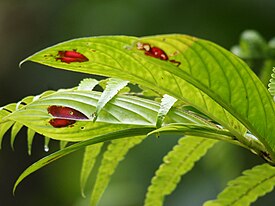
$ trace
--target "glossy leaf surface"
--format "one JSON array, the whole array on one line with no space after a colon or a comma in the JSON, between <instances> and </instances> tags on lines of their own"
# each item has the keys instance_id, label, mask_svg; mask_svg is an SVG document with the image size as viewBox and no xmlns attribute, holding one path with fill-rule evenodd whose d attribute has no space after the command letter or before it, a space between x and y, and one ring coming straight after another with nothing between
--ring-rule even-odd
<instances>
[{"instance_id":1,"label":"glossy leaf surface","mask_svg":"<svg viewBox=\"0 0 275 206\"><path fill-rule=\"evenodd\" d=\"M246 130L244 126L260 139L274 158L275 156L275 140L274 136L275 132L275 112L274 105L269 93L256 76L244 62L231 53L211 42L184 35L162 35L139 38L123 36L112 36L76 39L71 41L65 42L44 50L26 59L43 64L58 68L87 73L115 77L130 81L153 89L162 93L172 96L193 106L219 123L229 130L243 142L249 145L242 136ZM88 61L67 63L55 59L60 51L71 51L74 50L87 57ZM166 53L169 59L161 59L153 55L146 55L144 51L137 48L137 42L144 44L150 44L150 48L155 47ZM181 64L176 64L172 62L178 62Z\"/></svg>"}]
</instances>

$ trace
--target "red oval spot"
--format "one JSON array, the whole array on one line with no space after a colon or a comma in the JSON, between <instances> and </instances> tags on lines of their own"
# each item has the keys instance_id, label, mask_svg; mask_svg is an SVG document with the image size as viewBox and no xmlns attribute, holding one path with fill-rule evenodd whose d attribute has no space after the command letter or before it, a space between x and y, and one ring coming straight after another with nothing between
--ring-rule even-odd
<instances>
[{"instance_id":1,"label":"red oval spot","mask_svg":"<svg viewBox=\"0 0 275 206\"><path fill-rule=\"evenodd\" d=\"M74 119L72 120L84 119L88 119L88 117L79 111L76 110L68 107L52 105L48 107L48 113L57 118Z\"/></svg>"},{"instance_id":2,"label":"red oval spot","mask_svg":"<svg viewBox=\"0 0 275 206\"><path fill-rule=\"evenodd\" d=\"M169 59L168 55L161 49L157 47L151 47L151 45L147 43L143 43L139 42L137 44L137 48L138 50L142 50L146 51L144 53L145 55L160 59L165 61L169 60L169 63L170 62L176 64L178 67L181 63L175 60L170 60Z\"/></svg>"},{"instance_id":3,"label":"red oval spot","mask_svg":"<svg viewBox=\"0 0 275 206\"><path fill-rule=\"evenodd\" d=\"M71 50L69 51L59 51L58 54L58 58L57 56L56 60L61 60L61 62L69 63L74 62L84 62L90 60L87 57L80 53L75 50Z\"/></svg>"},{"instance_id":4,"label":"red oval spot","mask_svg":"<svg viewBox=\"0 0 275 206\"><path fill-rule=\"evenodd\" d=\"M146 55L151 56L155 58L157 58L163 60L168 60L168 57L166 53L161 49L157 47L152 47L150 50L145 52Z\"/></svg>"},{"instance_id":5,"label":"red oval spot","mask_svg":"<svg viewBox=\"0 0 275 206\"><path fill-rule=\"evenodd\" d=\"M139 42L137 44L137 49L142 50L146 51L145 52L145 55L149 56L163 60L168 60L168 57L166 53L161 49L157 47L151 47L151 45L147 43L143 43Z\"/></svg>"},{"instance_id":6,"label":"red oval spot","mask_svg":"<svg viewBox=\"0 0 275 206\"><path fill-rule=\"evenodd\" d=\"M58 128L66 127L75 123L77 121L73 120L63 119L55 118L57 119L51 119L49 122L53 127Z\"/></svg>"},{"instance_id":7,"label":"red oval spot","mask_svg":"<svg viewBox=\"0 0 275 206\"><path fill-rule=\"evenodd\" d=\"M58 128L66 127L75 123L77 119L78 120L83 119L88 119L88 117L82 113L74 109L68 107L52 105L48 107L48 113L52 115L54 118L49 121L49 122L53 127Z\"/></svg>"}]
</instances>

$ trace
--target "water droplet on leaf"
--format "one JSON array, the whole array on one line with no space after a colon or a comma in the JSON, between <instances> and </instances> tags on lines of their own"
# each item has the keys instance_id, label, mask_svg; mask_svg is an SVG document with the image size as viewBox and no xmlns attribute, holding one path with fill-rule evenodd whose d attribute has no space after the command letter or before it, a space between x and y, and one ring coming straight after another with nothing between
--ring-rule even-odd
<instances>
[{"instance_id":1,"label":"water droplet on leaf","mask_svg":"<svg viewBox=\"0 0 275 206\"><path fill-rule=\"evenodd\" d=\"M49 149L48 145L44 145L44 151L47 152L49 151Z\"/></svg>"}]
</instances>

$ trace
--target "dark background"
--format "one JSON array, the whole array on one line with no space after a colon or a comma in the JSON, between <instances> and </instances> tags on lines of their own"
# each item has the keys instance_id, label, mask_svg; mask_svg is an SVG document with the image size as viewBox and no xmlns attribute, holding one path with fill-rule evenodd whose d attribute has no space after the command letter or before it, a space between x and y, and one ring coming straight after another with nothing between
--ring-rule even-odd
<instances>
[{"instance_id":1,"label":"dark background","mask_svg":"<svg viewBox=\"0 0 275 206\"><path fill-rule=\"evenodd\" d=\"M62 41L85 36L124 34L138 36L169 33L183 33L210 40L228 49L238 42L240 33L247 29L254 29L258 31L268 40L275 35L275 0L269 0L212 0L208 1L190 0L64 0L37 1L33 0L0 0L0 105L18 101L25 96L38 94L46 90L72 87L78 84L80 80L88 75L53 69L32 63L25 63L20 70L18 66L20 61L37 51ZM26 145L26 130L22 130L17 137L14 152L9 145L9 133L5 135L0 153L0 205L7 206L50 206L77 206L88 205L89 198L83 199L80 194L79 175L81 164L82 151L77 152L53 163L30 176L19 186L15 197L12 196L12 188L16 179L24 169L36 160L47 154L43 149L43 141L39 136L35 139L31 156L27 156ZM236 146L221 143L214 147L207 156L195 166L194 170L183 177L181 183L173 194L166 198L165 205L170 206L199 206L206 200L215 198L225 185L227 181L241 174L241 170L248 169L263 162L260 158L243 149ZM100 205L105 206L138 206L142 205L146 189L163 156L168 152L177 141L176 137L161 139L150 138L130 152L126 158L120 165ZM274 205L275 197L273 192L258 200L253 206L268 205ZM51 142L50 152L56 150L57 142Z\"/></svg>"}]
</instances>

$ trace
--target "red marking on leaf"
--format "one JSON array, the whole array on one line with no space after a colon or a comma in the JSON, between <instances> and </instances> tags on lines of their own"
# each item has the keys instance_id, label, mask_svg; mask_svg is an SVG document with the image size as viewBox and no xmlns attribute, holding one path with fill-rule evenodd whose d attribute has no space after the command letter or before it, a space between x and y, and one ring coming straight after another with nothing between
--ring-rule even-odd
<instances>
[{"instance_id":1,"label":"red marking on leaf","mask_svg":"<svg viewBox=\"0 0 275 206\"><path fill-rule=\"evenodd\" d=\"M181 62L174 60L169 60L170 62L176 64L177 66L177 67L181 65Z\"/></svg>"},{"instance_id":2,"label":"red marking on leaf","mask_svg":"<svg viewBox=\"0 0 275 206\"><path fill-rule=\"evenodd\" d=\"M169 60L169 62L177 64L178 67L181 63L175 60L170 60L169 59L169 58L167 54L161 49L157 47L151 47L151 45L147 43L143 43L139 42L137 44L137 49L140 50L144 50L145 52L144 54L148 56L149 56L166 61L168 61Z\"/></svg>"},{"instance_id":3,"label":"red marking on leaf","mask_svg":"<svg viewBox=\"0 0 275 206\"><path fill-rule=\"evenodd\" d=\"M55 117L59 118L74 119L88 119L88 117L82 113L74 109L68 107L52 105L48 107L48 113Z\"/></svg>"},{"instance_id":4,"label":"red marking on leaf","mask_svg":"<svg viewBox=\"0 0 275 206\"><path fill-rule=\"evenodd\" d=\"M59 51L58 54L58 58L57 56L56 60L61 60L61 62L69 63L76 62L82 62L89 61L89 59L87 57L80 53L75 50L70 50L72 51Z\"/></svg>"},{"instance_id":5,"label":"red marking on leaf","mask_svg":"<svg viewBox=\"0 0 275 206\"><path fill-rule=\"evenodd\" d=\"M155 58L157 58L163 60L168 60L168 57L166 53L161 49L157 47L151 47L149 51L145 51L145 55L151 56Z\"/></svg>"},{"instance_id":6,"label":"red marking on leaf","mask_svg":"<svg viewBox=\"0 0 275 206\"><path fill-rule=\"evenodd\" d=\"M49 122L52 126L57 128L66 127L73 124L78 120L84 119L88 119L88 117L82 113L74 109L68 107L52 105L48 107L48 113L55 117L56 118L51 119Z\"/></svg>"},{"instance_id":7,"label":"red marking on leaf","mask_svg":"<svg viewBox=\"0 0 275 206\"><path fill-rule=\"evenodd\" d=\"M73 120L63 119L55 118L57 119L51 119L49 122L53 127L58 128L66 127L75 123L77 121Z\"/></svg>"}]
</instances>

